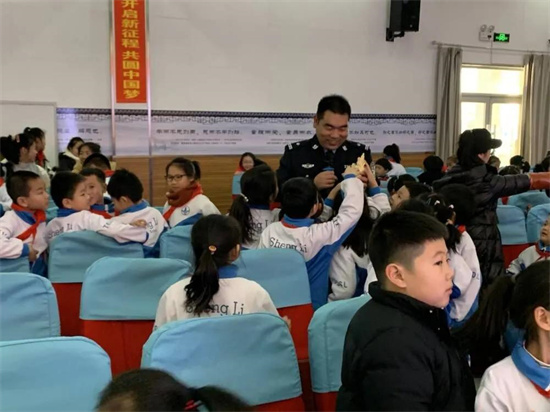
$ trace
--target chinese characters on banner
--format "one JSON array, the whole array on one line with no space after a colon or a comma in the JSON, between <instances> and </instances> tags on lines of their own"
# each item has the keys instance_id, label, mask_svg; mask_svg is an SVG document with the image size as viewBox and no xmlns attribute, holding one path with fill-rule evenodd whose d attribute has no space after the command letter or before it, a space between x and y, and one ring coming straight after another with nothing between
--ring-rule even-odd
<instances>
[{"instance_id":1,"label":"chinese characters on banner","mask_svg":"<svg viewBox=\"0 0 550 412\"><path fill-rule=\"evenodd\" d=\"M113 0L113 5L115 62L116 66L116 103L147 103L147 78L146 55L146 31L145 0Z\"/></svg>"}]
</instances>

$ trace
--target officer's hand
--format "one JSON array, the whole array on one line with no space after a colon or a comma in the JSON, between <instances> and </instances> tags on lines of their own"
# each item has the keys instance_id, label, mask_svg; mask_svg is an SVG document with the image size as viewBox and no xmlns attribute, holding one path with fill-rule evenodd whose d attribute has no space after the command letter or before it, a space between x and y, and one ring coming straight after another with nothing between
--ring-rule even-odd
<instances>
[{"instance_id":1,"label":"officer's hand","mask_svg":"<svg viewBox=\"0 0 550 412\"><path fill-rule=\"evenodd\" d=\"M320 190L331 188L336 184L337 180L336 175L335 177L334 171L326 171L319 173L314 179L314 183L316 187Z\"/></svg>"}]
</instances>

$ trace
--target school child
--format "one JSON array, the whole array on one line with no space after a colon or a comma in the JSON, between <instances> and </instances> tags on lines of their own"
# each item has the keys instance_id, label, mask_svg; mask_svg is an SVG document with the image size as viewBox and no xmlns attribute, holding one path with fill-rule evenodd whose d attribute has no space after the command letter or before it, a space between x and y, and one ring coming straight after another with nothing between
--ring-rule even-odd
<instances>
[{"instance_id":1,"label":"school child","mask_svg":"<svg viewBox=\"0 0 550 412\"><path fill-rule=\"evenodd\" d=\"M241 194L235 198L230 209L229 215L235 218L240 225L242 238L241 242L243 249L256 249L258 245L260 236L267 226L274 222L279 221L279 217L280 209L270 210L270 204L277 198L278 190L275 172L267 165L261 165L245 171L241 179Z\"/></svg>"},{"instance_id":2,"label":"school child","mask_svg":"<svg viewBox=\"0 0 550 412\"><path fill-rule=\"evenodd\" d=\"M377 179L382 181L386 181L390 178L389 177L388 173L393 169L392 164L388 159L384 158L379 158L375 163L375 175Z\"/></svg>"},{"instance_id":3,"label":"school child","mask_svg":"<svg viewBox=\"0 0 550 412\"><path fill-rule=\"evenodd\" d=\"M50 183L50 179L47 171L35 163L37 153L36 140L31 134L24 133L13 136L0 137L0 152L6 160L4 167L7 171L7 178L13 172L23 170L29 171L39 175L44 181L48 189Z\"/></svg>"},{"instance_id":4,"label":"school child","mask_svg":"<svg viewBox=\"0 0 550 412\"><path fill-rule=\"evenodd\" d=\"M405 182L414 182L418 181L411 175L409 174L405 174L403 175L390 177L387 184L387 189L390 196L394 194L402 187Z\"/></svg>"},{"instance_id":5,"label":"school child","mask_svg":"<svg viewBox=\"0 0 550 412\"><path fill-rule=\"evenodd\" d=\"M475 411L550 411L550 261L541 261L533 264L516 277L500 277L495 283L502 283L502 287L494 288L487 297L492 303L490 310L492 322L479 325L487 330L496 330L503 335L508 319L518 328L525 331L524 336L514 345L510 355L487 369L483 376L477 395L475 406Z\"/></svg>"},{"instance_id":6,"label":"school child","mask_svg":"<svg viewBox=\"0 0 550 412\"><path fill-rule=\"evenodd\" d=\"M46 190L44 181L37 174L27 171L18 171L13 173L6 184L9 195L13 201L11 210L7 212L0 219L0 259L15 259L21 257L28 257L33 273L45 275L45 264L32 264L40 258L48 246L45 239L46 219L45 211L48 207L49 196Z\"/></svg>"},{"instance_id":7,"label":"school child","mask_svg":"<svg viewBox=\"0 0 550 412\"><path fill-rule=\"evenodd\" d=\"M87 188L87 192L90 197L90 201L91 205L90 210L92 213L100 215L106 219L110 219L115 210L110 198L103 196L107 189L106 188L105 174L102 170L95 168L85 168L79 173L85 177L85 183Z\"/></svg>"},{"instance_id":8,"label":"school child","mask_svg":"<svg viewBox=\"0 0 550 412\"><path fill-rule=\"evenodd\" d=\"M101 146L94 142L85 142L78 148L78 160L74 166L73 172L78 173L83 169L83 165L86 159L91 155L97 153L101 153Z\"/></svg>"},{"instance_id":9,"label":"school child","mask_svg":"<svg viewBox=\"0 0 550 412\"><path fill-rule=\"evenodd\" d=\"M4 164L0 163L0 217L7 211L11 209L12 201L7 191L7 187L6 183L8 175L8 167Z\"/></svg>"},{"instance_id":10,"label":"school child","mask_svg":"<svg viewBox=\"0 0 550 412\"><path fill-rule=\"evenodd\" d=\"M418 182L426 184L431 186L433 182L442 178L445 174L443 170L444 166L443 160L439 157L434 155L430 155L425 158L423 162L424 172L418 176Z\"/></svg>"},{"instance_id":11,"label":"school child","mask_svg":"<svg viewBox=\"0 0 550 412\"><path fill-rule=\"evenodd\" d=\"M164 207L163 216L171 228L184 225L191 225L198 221L202 216L206 216L212 214L221 214L216 207L203 193L200 182L201 172L199 163L182 157L178 157L171 161L166 167L166 180L168 187L168 192L166 193L167 201Z\"/></svg>"},{"instance_id":12,"label":"school child","mask_svg":"<svg viewBox=\"0 0 550 412\"><path fill-rule=\"evenodd\" d=\"M429 194L431 191L430 187L421 183L414 182L410 182L406 181L390 198L390 202L392 210L395 210L399 205L403 201L423 195Z\"/></svg>"},{"instance_id":13,"label":"school child","mask_svg":"<svg viewBox=\"0 0 550 412\"><path fill-rule=\"evenodd\" d=\"M401 159L400 150L399 146L395 144L391 144L386 146L383 150L383 154L385 155L385 158L391 162L392 168L387 174L389 177L402 175L407 174L405 167L401 165Z\"/></svg>"},{"instance_id":14,"label":"school child","mask_svg":"<svg viewBox=\"0 0 550 412\"><path fill-rule=\"evenodd\" d=\"M362 181L357 178L359 171L355 166L347 166L341 188L344 194L344 200L336 217L330 221L324 223L314 224L313 217L317 215L320 209L317 189L311 180L306 178L293 178L284 183L282 190L282 207L284 214L282 221L273 223L266 228L260 237L259 248L283 248L294 249L304 256L308 272L313 309L317 309L327 302L329 291L329 270L331 261L334 254L349 235L361 216L363 209L363 198L364 194Z\"/></svg>"},{"instance_id":15,"label":"school child","mask_svg":"<svg viewBox=\"0 0 550 412\"><path fill-rule=\"evenodd\" d=\"M446 227L434 218L424 214L398 210L381 216L375 224L371 233L368 247L369 253L378 281L371 283L369 289L371 300L358 310L350 323L345 340L342 369L342 385L338 394L336 410L340 411L361 410L474 410L475 386L466 361L458 353L447 326L447 316L443 308L448 305L452 289L453 272L447 261Z\"/></svg>"},{"instance_id":16,"label":"school child","mask_svg":"<svg viewBox=\"0 0 550 412\"><path fill-rule=\"evenodd\" d=\"M69 142L66 149L63 153L59 153L58 158L58 171L72 171L76 164L80 160L78 156L80 147L84 144L83 139L75 135Z\"/></svg>"},{"instance_id":17,"label":"school child","mask_svg":"<svg viewBox=\"0 0 550 412\"><path fill-rule=\"evenodd\" d=\"M251 169L260 165L264 165L265 163L254 155L253 153L249 152L244 152L241 156L238 166L234 174L241 174Z\"/></svg>"},{"instance_id":18,"label":"school child","mask_svg":"<svg viewBox=\"0 0 550 412\"><path fill-rule=\"evenodd\" d=\"M448 233L446 241L449 257L449 263L454 272L453 285L453 291L450 302L445 309L448 315L448 323L452 329L460 326L475 313L478 307L479 292L481 287L481 275L479 262L473 242L463 225L456 225L456 214L453 206L441 194L432 194L422 199L411 199L401 203L398 209L428 214L434 217L446 226Z\"/></svg>"},{"instance_id":19,"label":"school child","mask_svg":"<svg viewBox=\"0 0 550 412\"><path fill-rule=\"evenodd\" d=\"M211 386L206 386L199 388L192 388L183 384L164 371L152 369L138 369L123 373L115 377L102 392L96 410L100 412L156 412L160 411L171 412L196 411L241 411L252 412L253 408L234 395L222 389Z\"/></svg>"},{"instance_id":20,"label":"school child","mask_svg":"<svg viewBox=\"0 0 550 412\"><path fill-rule=\"evenodd\" d=\"M113 202L116 215L113 219L118 222L129 224L137 220L144 220L146 223L146 229L148 234L148 238L144 245L144 251L145 257L159 257L160 249L160 244L159 239L162 233L166 230L168 226L161 213L156 209L150 206L143 198L143 187L138 177L124 168L116 171L112 176L107 188Z\"/></svg>"},{"instance_id":21,"label":"school child","mask_svg":"<svg viewBox=\"0 0 550 412\"><path fill-rule=\"evenodd\" d=\"M114 239L119 243L132 242L143 243L147 241L148 235L144 228L145 222L141 220L137 220L131 224L125 224L115 221L106 219L89 211L91 204L90 196L88 195L84 177L78 174L67 172L58 172L52 180L51 195L58 209L56 217L47 224L45 236L48 244L56 237L61 234L76 231L91 230Z\"/></svg>"},{"instance_id":22,"label":"school child","mask_svg":"<svg viewBox=\"0 0 550 412\"><path fill-rule=\"evenodd\" d=\"M106 181L108 184L108 178L110 178L114 172L111 168L111 163L108 158L104 155L100 153L93 153L84 160L83 164L83 168L95 168L103 171L106 177Z\"/></svg>"},{"instance_id":23,"label":"school child","mask_svg":"<svg viewBox=\"0 0 550 412\"><path fill-rule=\"evenodd\" d=\"M47 173L51 171L50 167L47 165L50 163L45 154L46 136L44 131L40 128L36 127L26 127L23 132L33 137L36 145L37 154L35 159L35 163L47 172Z\"/></svg>"},{"instance_id":24,"label":"school child","mask_svg":"<svg viewBox=\"0 0 550 412\"><path fill-rule=\"evenodd\" d=\"M379 216L390 211L390 207L387 196L381 192L373 178L369 185L368 196L363 197L364 206L362 214L357 224L342 245L334 255L331 263L329 275L331 284L331 291L327 300L332 301L346 299L362 295L368 284L376 279L373 266L368 255L368 239L374 223ZM325 201L325 204L334 198L333 205L334 211L338 213L343 200L342 194L339 190L334 197L334 188ZM373 176L369 169L368 175Z\"/></svg>"},{"instance_id":25,"label":"school child","mask_svg":"<svg viewBox=\"0 0 550 412\"><path fill-rule=\"evenodd\" d=\"M199 219L192 229L191 236L191 241L196 261L195 271L192 276L182 280L169 287L160 300L157 311L155 323L155 329L168 322L189 318L237 315L261 312L278 313L268 293L258 283L237 276L237 267L231 264L239 257L241 236L239 225L235 219L229 216L211 215Z\"/></svg>"},{"instance_id":26,"label":"school child","mask_svg":"<svg viewBox=\"0 0 550 412\"><path fill-rule=\"evenodd\" d=\"M539 241L534 245L529 247L522 252L520 254L514 261L512 261L507 270L507 274L515 276L535 262L550 259L550 216L549 214L541 229Z\"/></svg>"}]
</instances>

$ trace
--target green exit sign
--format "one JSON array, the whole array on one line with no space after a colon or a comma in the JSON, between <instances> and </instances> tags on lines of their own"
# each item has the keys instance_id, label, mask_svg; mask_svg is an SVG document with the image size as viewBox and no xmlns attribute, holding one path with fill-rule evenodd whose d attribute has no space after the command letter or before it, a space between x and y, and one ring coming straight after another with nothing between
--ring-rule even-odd
<instances>
[{"instance_id":1,"label":"green exit sign","mask_svg":"<svg viewBox=\"0 0 550 412\"><path fill-rule=\"evenodd\" d=\"M494 39L493 37L494 42L509 43L510 41L510 34L506 33L496 33L495 31L494 35Z\"/></svg>"}]
</instances>

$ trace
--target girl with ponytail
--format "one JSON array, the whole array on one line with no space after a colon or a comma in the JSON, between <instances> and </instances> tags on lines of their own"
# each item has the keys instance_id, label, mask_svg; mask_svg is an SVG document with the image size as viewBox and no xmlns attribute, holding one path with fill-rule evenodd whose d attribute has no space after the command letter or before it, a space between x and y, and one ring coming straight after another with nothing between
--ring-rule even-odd
<instances>
[{"instance_id":1,"label":"girl with ponytail","mask_svg":"<svg viewBox=\"0 0 550 412\"><path fill-rule=\"evenodd\" d=\"M473 367L476 359L488 366L492 365L484 373L476 399L475 411L550 411L550 261L540 261L530 266L515 277L501 277L491 285L480 309L470 320L462 332L462 337L468 338ZM507 339L511 330L510 326L518 327L520 334L514 334L515 339ZM507 349L503 342L509 343Z\"/></svg>"},{"instance_id":2,"label":"girl with ponytail","mask_svg":"<svg viewBox=\"0 0 550 412\"><path fill-rule=\"evenodd\" d=\"M171 228L176 226L191 225L203 216L214 214L221 214L217 208L203 192L200 182L201 175L201 171L199 163L182 157L179 157L172 160L166 167L166 180L168 188L166 195L167 201L164 207L163 216Z\"/></svg>"},{"instance_id":3,"label":"girl with ponytail","mask_svg":"<svg viewBox=\"0 0 550 412\"><path fill-rule=\"evenodd\" d=\"M405 169L401 164L401 159L400 150L398 145L394 143L385 147L383 150L383 153L386 159L389 160L392 166L392 169L388 171L387 175L388 177L397 176L403 175L407 173Z\"/></svg>"},{"instance_id":4,"label":"girl with ponytail","mask_svg":"<svg viewBox=\"0 0 550 412\"><path fill-rule=\"evenodd\" d=\"M400 204L398 209L430 214L446 226L448 233L446 244L449 255L450 265L454 271L453 288L449 304L446 308L449 326L455 328L463 324L478 309L478 297L481 286L481 276L480 267L474 243L466 231L464 226L456 224L457 217L454 207L441 194L428 194L416 199L411 199Z\"/></svg>"},{"instance_id":5,"label":"girl with ponytail","mask_svg":"<svg viewBox=\"0 0 550 412\"><path fill-rule=\"evenodd\" d=\"M241 179L241 194L234 200L230 210L229 215L235 218L239 224L241 229L241 243L244 249L256 249L258 245L260 236L264 229L272 223L279 220L280 209L270 210L270 204L276 199L278 191L276 177L272 169L267 165L260 165L249 170L244 173Z\"/></svg>"},{"instance_id":6,"label":"girl with ponytail","mask_svg":"<svg viewBox=\"0 0 550 412\"><path fill-rule=\"evenodd\" d=\"M237 267L231 264L239 257L240 251L241 234L238 222L230 216L212 215L202 218L194 225L191 234L191 241L196 260L195 270L192 276L173 284L163 295L158 306L155 324L155 328L169 322L188 318L246 314L260 312L278 313L268 293L260 285L253 281L237 277Z\"/></svg>"},{"instance_id":7,"label":"girl with ponytail","mask_svg":"<svg viewBox=\"0 0 550 412\"><path fill-rule=\"evenodd\" d=\"M29 171L38 175L44 180L46 187L50 187L50 179L48 173L41 167L35 164L37 152L36 138L28 133L22 133L14 136L6 136L0 138L0 152L7 161L4 165L6 170L5 181L14 171Z\"/></svg>"}]
</instances>

